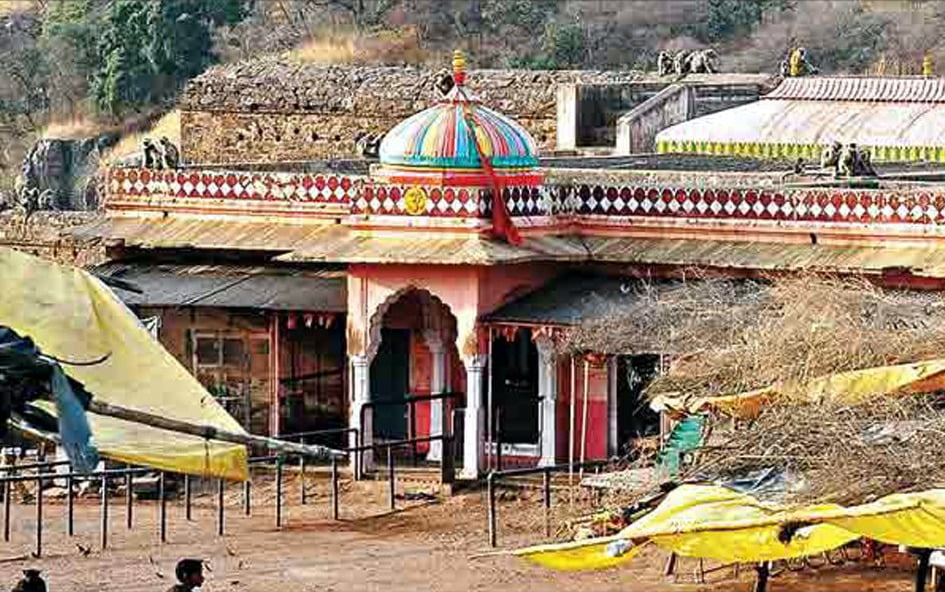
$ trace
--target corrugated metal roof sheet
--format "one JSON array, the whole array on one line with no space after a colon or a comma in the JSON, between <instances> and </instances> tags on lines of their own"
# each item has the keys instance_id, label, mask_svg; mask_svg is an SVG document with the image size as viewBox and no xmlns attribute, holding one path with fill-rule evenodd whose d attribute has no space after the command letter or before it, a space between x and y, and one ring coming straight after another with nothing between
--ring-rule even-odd
<instances>
[{"instance_id":1,"label":"corrugated metal roof sheet","mask_svg":"<svg viewBox=\"0 0 945 592\"><path fill-rule=\"evenodd\" d=\"M873 147L885 146L901 148L914 147L945 147L945 103L908 103L766 99L684 122L658 132L656 140L658 145L689 143L696 152L699 144L792 145L828 145L834 142L853 143Z\"/></svg>"},{"instance_id":2,"label":"corrugated metal roof sheet","mask_svg":"<svg viewBox=\"0 0 945 592\"><path fill-rule=\"evenodd\" d=\"M815 77L786 78L781 84L765 96L762 100L779 99L831 101L913 102L945 102L945 78L907 77Z\"/></svg>"},{"instance_id":3,"label":"corrugated metal roof sheet","mask_svg":"<svg viewBox=\"0 0 945 592\"><path fill-rule=\"evenodd\" d=\"M596 319L606 316L616 307L624 306L636 299L643 282L637 279L598 275L578 274L566 274L530 293L507 304L490 314L485 316L484 320L494 322L514 322L559 325L574 325L584 321Z\"/></svg>"},{"instance_id":4,"label":"corrugated metal roof sheet","mask_svg":"<svg viewBox=\"0 0 945 592\"><path fill-rule=\"evenodd\" d=\"M343 313L346 309L346 272L333 270L289 270L264 267L234 267L214 265L177 265L142 263L109 263L93 269L97 274L124 280L141 289L142 294L120 289L114 290L127 305L158 306L187 306L330 312Z\"/></svg>"},{"instance_id":5,"label":"corrugated metal roof sheet","mask_svg":"<svg viewBox=\"0 0 945 592\"><path fill-rule=\"evenodd\" d=\"M139 246L149 248L189 248L251 250L285 252L316 241L327 233L338 230L338 226L331 224L293 224L262 222L245 222L202 219L110 217L95 223L70 230L70 234L82 238L120 239L128 246Z\"/></svg>"},{"instance_id":6,"label":"corrugated metal roof sheet","mask_svg":"<svg viewBox=\"0 0 945 592\"><path fill-rule=\"evenodd\" d=\"M886 270L901 268L908 269L917 276L937 278L945 278L945 245L923 247L804 244L722 241L690 239L652 239L587 237L585 241L592 253L594 261L702 267L715 267L760 270L805 270L850 273L880 273Z\"/></svg>"},{"instance_id":7,"label":"corrugated metal roof sheet","mask_svg":"<svg viewBox=\"0 0 945 592\"><path fill-rule=\"evenodd\" d=\"M310 244L294 252L278 257L277 261L306 261L362 263L399 263L472 264L485 265L545 260L583 260L589 255L577 239L555 236L527 237L523 245L517 246L484 237L440 236L434 233L411 233L407 231L398 235L356 233L331 235Z\"/></svg>"}]
</instances>

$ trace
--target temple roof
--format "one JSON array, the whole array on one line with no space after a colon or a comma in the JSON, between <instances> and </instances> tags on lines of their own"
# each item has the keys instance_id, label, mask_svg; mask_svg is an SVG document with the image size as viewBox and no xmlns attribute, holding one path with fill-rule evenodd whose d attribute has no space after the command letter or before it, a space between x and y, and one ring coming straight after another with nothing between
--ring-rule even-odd
<instances>
[{"instance_id":1,"label":"temple roof","mask_svg":"<svg viewBox=\"0 0 945 592\"><path fill-rule=\"evenodd\" d=\"M659 152L676 153L726 154L772 158L817 158L821 147L837 142L852 143L871 148L876 161L945 161L945 80L921 78L885 78L812 77L785 80L779 87L758 101L691 120L663 130L656 137Z\"/></svg>"},{"instance_id":2,"label":"temple roof","mask_svg":"<svg viewBox=\"0 0 945 592\"><path fill-rule=\"evenodd\" d=\"M381 164L422 167L478 169L482 167L466 118L467 113L479 130L481 143L484 153L491 156L495 168L533 167L538 165L536 142L524 128L511 119L480 104L459 91L457 86L448 98L438 104L412 116L398 124L385 136L380 148Z\"/></svg>"},{"instance_id":3,"label":"temple roof","mask_svg":"<svg viewBox=\"0 0 945 592\"><path fill-rule=\"evenodd\" d=\"M435 105L415 114L401 122L386 134L380 146L380 160L383 165L439 169L482 169L481 155L489 159L493 168L532 168L538 165L538 150L536 141L523 127L513 120L483 105L466 86L465 57L458 50L453 57L453 89Z\"/></svg>"},{"instance_id":4,"label":"temple roof","mask_svg":"<svg viewBox=\"0 0 945 592\"><path fill-rule=\"evenodd\" d=\"M341 312L346 311L346 280L344 271L325 269L316 270L287 269L283 267L191 264L165 264L150 262L117 262L104 264L93 270L100 275L124 280L142 291L137 293L116 287L115 292L127 305L146 306L174 306L252 308L267 310Z\"/></svg>"}]
</instances>

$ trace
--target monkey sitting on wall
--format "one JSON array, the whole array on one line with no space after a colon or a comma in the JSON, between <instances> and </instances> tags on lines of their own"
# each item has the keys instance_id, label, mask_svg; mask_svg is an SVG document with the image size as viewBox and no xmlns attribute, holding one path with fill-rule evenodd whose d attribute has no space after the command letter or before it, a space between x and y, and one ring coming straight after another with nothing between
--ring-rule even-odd
<instances>
[{"instance_id":1,"label":"monkey sitting on wall","mask_svg":"<svg viewBox=\"0 0 945 592\"><path fill-rule=\"evenodd\" d=\"M678 75L687 74L689 65L688 58L690 52L686 51L681 51L677 53L673 59L673 64L674 72Z\"/></svg>"},{"instance_id":2,"label":"monkey sitting on wall","mask_svg":"<svg viewBox=\"0 0 945 592\"><path fill-rule=\"evenodd\" d=\"M853 142L843 147L839 155L836 171L837 176L850 177L856 175L857 151L856 146Z\"/></svg>"},{"instance_id":3,"label":"monkey sitting on wall","mask_svg":"<svg viewBox=\"0 0 945 592\"><path fill-rule=\"evenodd\" d=\"M658 75L662 77L673 73L674 69L673 58L669 52L665 51L661 51L658 55L657 62L657 67Z\"/></svg>"},{"instance_id":4,"label":"monkey sitting on wall","mask_svg":"<svg viewBox=\"0 0 945 592\"><path fill-rule=\"evenodd\" d=\"M837 164L842 150L842 146L840 142L834 141L831 145L827 147L821 152L820 159L820 169L831 169L836 170Z\"/></svg>"},{"instance_id":5,"label":"monkey sitting on wall","mask_svg":"<svg viewBox=\"0 0 945 592\"><path fill-rule=\"evenodd\" d=\"M455 85L452 75L448 73L442 73L437 79L434 85L436 90L438 91L441 96L445 96L452 90Z\"/></svg>"},{"instance_id":6,"label":"monkey sitting on wall","mask_svg":"<svg viewBox=\"0 0 945 592\"><path fill-rule=\"evenodd\" d=\"M696 51L688 55L687 60L688 66L687 70L691 73L717 73L718 71L716 64L718 57L716 53L712 48Z\"/></svg>"},{"instance_id":7,"label":"monkey sitting on wall","mask_svg":"<svg viewBox=\"0 0 945 592\"><path fill-rule=\"evenodd\" d=\"M177 169L179 165L180 155L178 148L165 136L160 139L163 167L167 169Z\"/></svg>"},{"instance_id":8,"label":"monkey sitting on wall","mask_svg":"<svg viewBox=\"0 0 945 592\"><path fill-rule=\"evenodd\" d=\"M147 169L159 169L163 168L163 157L160 150L149 137L143 140L143 146L142 150L143 154L143 166Z\"/></svg>"}]
</instances>

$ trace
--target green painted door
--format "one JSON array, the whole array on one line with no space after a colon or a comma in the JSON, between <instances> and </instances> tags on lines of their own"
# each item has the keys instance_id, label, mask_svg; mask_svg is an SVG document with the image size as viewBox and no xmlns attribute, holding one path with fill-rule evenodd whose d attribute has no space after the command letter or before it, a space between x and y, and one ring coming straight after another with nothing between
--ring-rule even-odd
<instances>
[{"instance_id":1,"label":"green painted door","mask_svg":"<svg viewBox=\"0 0 945 592\"><path fill-rule=\"evenodd\" d=\"M406 439L407 430L406 407L405 403L395 403L405 398L409 390L410 340L410 330L400 329L381 329L381 344L372 364L370 377L371 399L375 403L373 431L376 438L391 440Z\"/></svg>"}]
</instances>

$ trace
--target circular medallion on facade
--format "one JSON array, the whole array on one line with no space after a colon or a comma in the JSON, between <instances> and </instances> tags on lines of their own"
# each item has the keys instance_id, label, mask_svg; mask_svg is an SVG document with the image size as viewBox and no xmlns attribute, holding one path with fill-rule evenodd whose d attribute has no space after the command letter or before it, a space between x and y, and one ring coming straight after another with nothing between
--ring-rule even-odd
<instances>
[{"instance_id":1,"label":"circular medallion on facade","mask_svg":"<svg viewBox=\"0 0 945 592\"><path fill-rule=\"evenodd\" d=\"M414 216L423 214L426 212L427 200L427 196L424 190L421 187L415 186L408 189L404 194L405 208L407 213Z\"/></svg>"}]
</instances>

